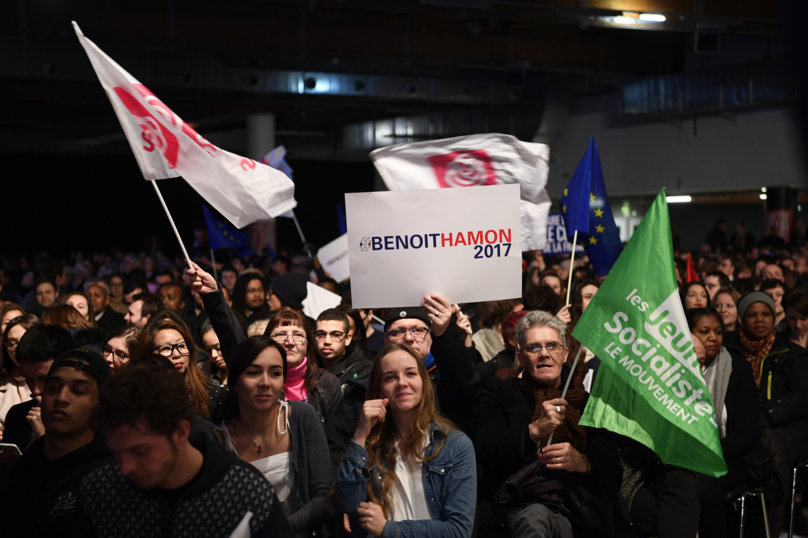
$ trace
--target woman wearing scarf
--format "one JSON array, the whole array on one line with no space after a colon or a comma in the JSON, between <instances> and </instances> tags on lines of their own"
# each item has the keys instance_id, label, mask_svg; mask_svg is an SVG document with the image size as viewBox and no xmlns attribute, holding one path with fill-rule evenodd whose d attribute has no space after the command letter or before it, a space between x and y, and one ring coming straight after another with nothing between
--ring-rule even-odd
<instances>
[{"instance_id":1,"label":"woman wearing scarf","mask_svg":"<svg viewBox=\"0 0 808 538\"><path fill-rule=\"evenodd\" d=\"M723 453L729 472L720 478L698 475L701 500L701 516L699 524L699 535L722 538L727 535L727 523L738 518L725 513L724 499L729 492L741 484L750 482L752 478L742 457L760 443L760 431L758 425L760 406L751 365L741 354L732 354L724 347L722 317L714 308L699 308L686 311L687 322L693 336L703 376L716 410L716 421Z\"/></svg>"},{"instance_id":2,"label":"woman wearing scarf","mask_svg":"<svg viewBox=\"0 0 808 538\"><path fill-rule=\"evenodd\" d=\"M570 386L565 398L561 398L564 382L570 374L568 365L569 349L565 342L566 324L548 312L531 311L517 323L518 359L524 367L522 378L491 378L486 384L479 406L479 425L475 442L478 463L484 468L479 490L484 499L496 490L492 503L493 511L514 536L556 536L564 538L575 536L611 536L611 505L605 501L605 494L615 495L620 485L622 471L613 436L609 431L581 426L579 420L587 400L586 391ZM553 433L553 444L548 446L548 438ZM482 515L481 525L487 524Z\"/></svg>"},{"instance_id":3,"label":"woman wearing scarf","mask_svg":"<svg viewBox=\"0 0 808 538\"><path fill-rule=\"evenodd\" d=\"M790 470L800 461L808 457L808 421L806 416L805 399L808 394L808 351L775 332L775 305L773 299L764 292L754 291L742 296L738 303L738 311L741 327L737 334L725 339L724 345L732 353L740 353L751 365L762 405L761 427L770 428L776 438L777 444L773 449L781 481L784 485L790 483ZM780 518L776 515L769 518L773 529L778 531ZM785 496L777 508L778 515L784 506Z\"/></svg>"}]
</instances>

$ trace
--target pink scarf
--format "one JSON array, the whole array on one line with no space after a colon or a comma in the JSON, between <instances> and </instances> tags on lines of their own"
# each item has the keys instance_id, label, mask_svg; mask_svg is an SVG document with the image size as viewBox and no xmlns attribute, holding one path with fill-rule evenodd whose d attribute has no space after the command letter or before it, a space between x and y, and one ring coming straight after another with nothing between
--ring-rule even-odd
<instances>
[{"instance_id":1,"label":"pink scarf","mask_svg":"<svg viewBox=\"0 0 808 538\"><path fill-rule=\"evenodd\" d=\"M304 383L307 370L307 358L305 358L299 365L287 369L287 375L284 384L285 397L287 401L306 401L307 397L306 390Z\"/></svg>"}]
</instances>

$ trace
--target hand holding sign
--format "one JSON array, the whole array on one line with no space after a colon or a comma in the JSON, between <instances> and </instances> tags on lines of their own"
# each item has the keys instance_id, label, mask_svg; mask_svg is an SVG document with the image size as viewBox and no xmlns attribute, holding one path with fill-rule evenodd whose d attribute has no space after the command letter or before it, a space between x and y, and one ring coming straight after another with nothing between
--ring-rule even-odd
<instances>
[{"instance_id":1,"label":"hand holding sign","mask_svg":"<svg viewBox=\"0 0 808 538\"><path fill-rule=\"evenodd\" d=\"M450 302L439 294L425 295L422 305L426 310L432 320L431 331L433 336L438 337L442 335L446 330L450 323L452 315L452 306Z\"/></svg>"}]
</instances>

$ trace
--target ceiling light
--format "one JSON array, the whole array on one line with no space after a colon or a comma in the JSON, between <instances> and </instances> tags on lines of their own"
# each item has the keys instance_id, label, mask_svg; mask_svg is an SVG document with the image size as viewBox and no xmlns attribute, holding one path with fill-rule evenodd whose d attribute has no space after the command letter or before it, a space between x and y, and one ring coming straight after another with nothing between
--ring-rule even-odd
<instances>
[{"instance_id":1,"label":"ceiling light","mask_svg":"<svg viewBox=\"0 0 808 538\"><path fill-rule=\"evenodd\" d=\"M639 15L639 20L646 22L666 22L666 17L661 14L648 13L644 13Z\"/></svg>"},{"instance_id":2,"label":"ceiling light","mask_svg":"<svg viewBox=\"0 0 808 538\"><path fill-rule=\"evenodd\" d=\"M635 24L637 19L633 18L624 16L616 16L612 18L613 22L613 23L617 24L628 25Z\"/></svg>"},{"instance_id":3,"label":"ceiling light","mask_svg":"<svg viewBox=\"0 0 808 538\"><path fill-rule=\"evenodd\" d=\"M759 196L761 200L767 200L767 194L760 194Z\"/></svg>"},{"instance_id":4,"label":"ceiling light","mask_svg":"<svg viewBox=\"0 0 808 538\"><path fill-rule=\"evenodd\" d=\"M691 196L687 195L682 195L680 196L666 196L667 203L688 203L692 201Z\"/></svg>"},{"instance_id":5,"label":"ceiling light","mask_svg":"<svg viewBox=\"0 0 808 538\"><path fill-rule=\"evenodd\" d=\"M761 190L761 192L765 193L767 192L767 188L766 187L762 187Z\"/></svg>"}]
</instances>

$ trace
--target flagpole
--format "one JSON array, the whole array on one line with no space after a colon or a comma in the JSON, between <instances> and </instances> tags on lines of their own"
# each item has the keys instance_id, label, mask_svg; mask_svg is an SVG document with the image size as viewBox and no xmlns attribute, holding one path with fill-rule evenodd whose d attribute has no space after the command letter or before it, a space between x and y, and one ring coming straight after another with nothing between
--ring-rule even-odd
<instances>
[{"instance_id":1,"label":"flagpole","mask_svg":"<svg viewBox=\"0 0 808 538\"><path fill-rule=\"evenodd\" d=\"M213 271L214 279L218 281L218 278L216 264L214 250L212 247L210 250L211 255L211 259Z\"/></svg>"},{"instance_id":2,"label":"flagpole","mask_svg":"<svg viewBox=\"0 0 808 538\"><path fill-rule=\"evenodd\" d=\"M309 255L313 260L314 256L309 247L298 220L293 208L290 212L299 234L304 247Z\"/></svg>"},{"instance_id":3,"label":"flagpole","mask_svg":"<svg viewBox=\"0 0 808 538\"><path fill-rule=\"evenodd\" d=\"M155 190L163 208L167 216L173 230L180 245L185 258L189 268L193 268L191 261L183 242L178 231L171 215L163 198L160 190L157 184L156 180L150 180Z\"/></svg>"},{"instance_id":4,"label":"flagpole","mask_svg":"<svg viewBox=\"0 0 808 538\"><path fill-rule=\"evenodd\" d=\"M575 253L577 248L577 244L578 230L576 229L574 233L573 247L571 257L571 261L569 269L568 283L566 296L566 300L565 305L570 305L571 284L573 275L574 265L574 261Z\"/></svg>"},{"instance_id":5,"label":"flagpole","mask_svg":"<svg viewBox=\"0 0 808 538\"><path fill-rule=\"evenodd\" d=\"M561 400L565 398L571 380L574 376L576 366L582 351L585 347L582 345L580 345L564 387L561 397ZM547 446L549 446L552 442L554 431L550 435L548 439Z\"/></svg>"}]
</instances>

